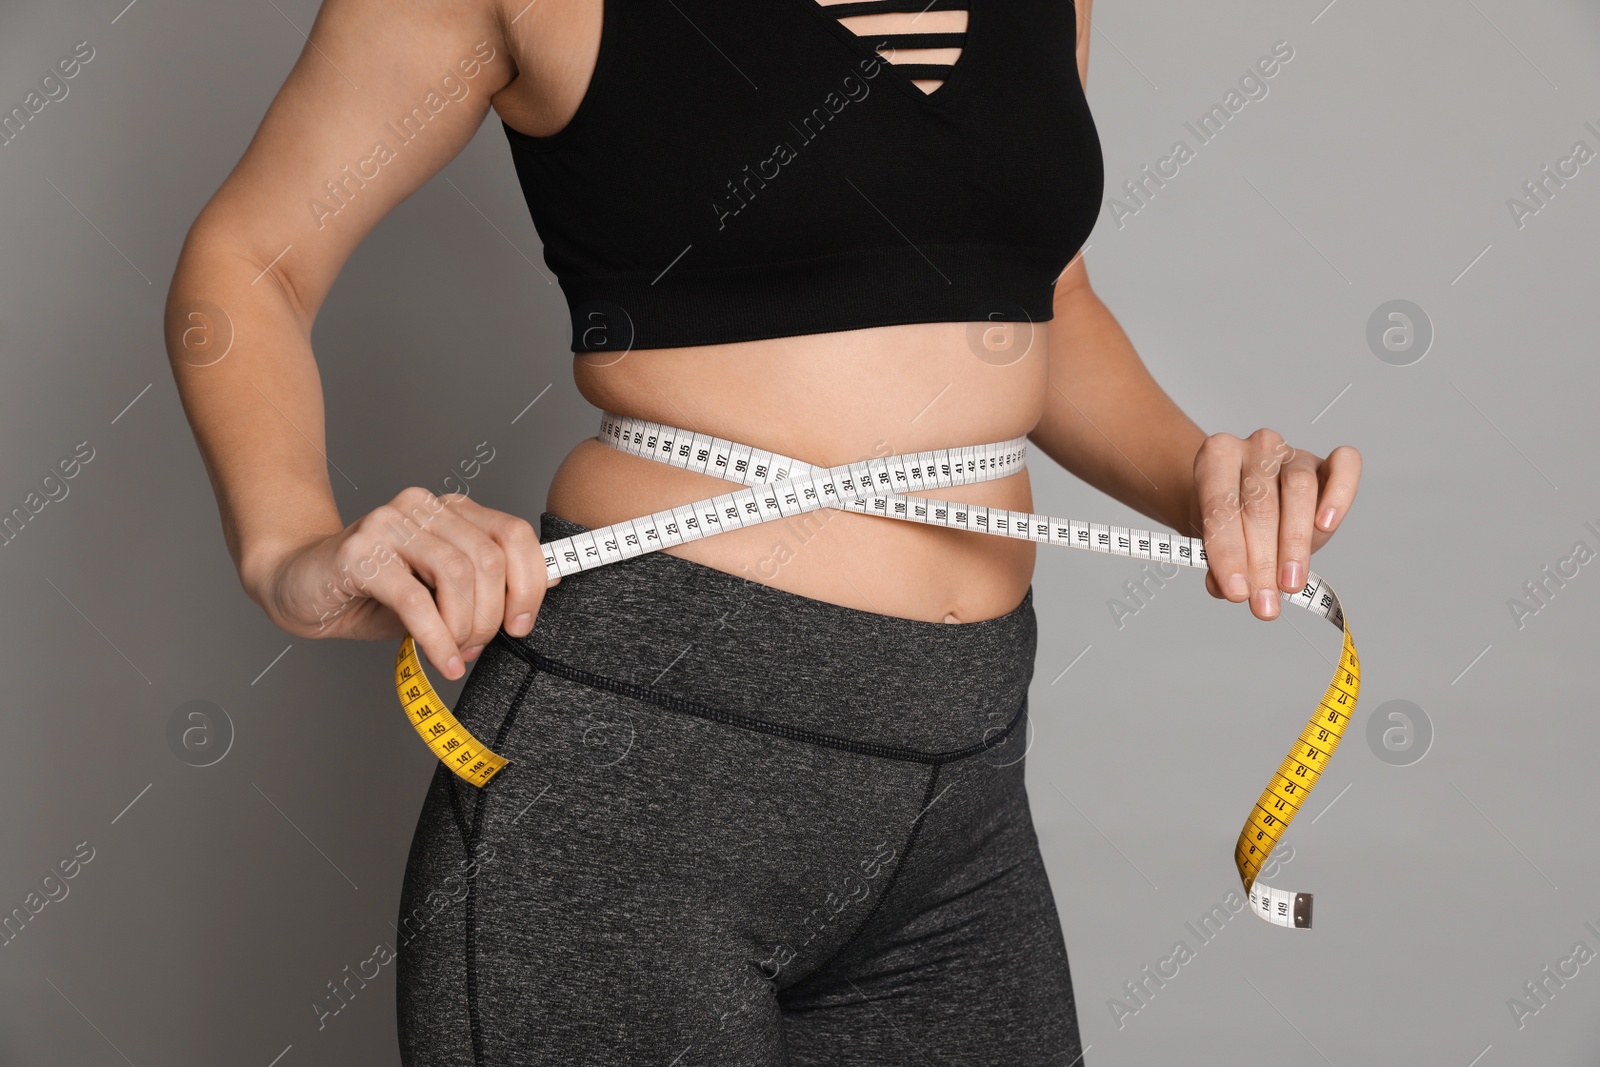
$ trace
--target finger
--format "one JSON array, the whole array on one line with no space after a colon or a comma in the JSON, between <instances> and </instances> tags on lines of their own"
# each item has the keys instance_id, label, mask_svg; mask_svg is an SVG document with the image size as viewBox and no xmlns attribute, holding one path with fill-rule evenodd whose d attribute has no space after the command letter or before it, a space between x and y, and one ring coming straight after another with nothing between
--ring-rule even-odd
<instances>
[{"instance_id":1,"label":"finger","mask_svg":"<svg viewBox=\"0 0 1600 1067\"><path fill-rule=\"evenodd\" d=\"M404 508L404 492L393 502L373 509L349 528L349 534L337 549L333 563L334 573L358 581L361 594L391 609L414 639L421 652L452 680L461 677L465 670L457 637L437 596L428 589L414 572L419 564L406 557L419 553L417 527Z\"/></svg>"},{"instance_id":2,"label":"finger","mask_svg":"<svg viewBox=\"0 0 1600 1067\"><path fill-rule=\"evenodd\" d=\"M438 497L442 505L427 530L461 552L472 565L470 593L470 632L462 639L463 659L468 662L473 661L499 628L504 618L507 566L504 549L483 527L463 513L468 509L483 511L481 506L456 493Z\"/></svg>"},{"instance_id":3,"label":"finger","mask_svg":"<svg viewBox=\"0 0 1600 1067\"><path fill-rule=\"evenodd\" d=\"M482 506L464 497L458 513L482 529L502 548L505 564L503 625L511 636L524 636L531 631L547 586L547 573L542 550L535 531L527 520Z\"/></svg>"},{"instance_id":4,"label":"finger","mask_svg":"<svg viewBox=\"0 0 1600 1067\"><path fill-rule=\"evenodd\" d=\"M1279 471L1280 517L1278 529L1278 589L1294 595L1304 589L1312 549L1313 521L1319 493L1318 457L1300 450Z\"/></svg>"},{"instance_id":5,"label":"finger","mask_svg":"<svg viewBox=\"0 0 1600 1067\"><path fill-rule=\"evenodd\" d=\"M507 563L506 594L504 617L506 631L515 636L524 636L531 632L547 587L547 574L537 533L528 521L515 516L502 514L491 533L502 546Z\"/></svg>"},{"instance_id":6,"label":"finger","mask_svg":"<svg viewBox=\"0 0 1600 1067\"><path fill-rule=\"evenodd\" d=\"M437 609L458 651L469 647L472 630L472 607L475 591L475 569L471 558L433 532L441 522L449 523L449 505L447 499L419 486L410 486L400 491L389 504L374 510L369 519L374 525L381 524L383 537L393 548L398 558L432 590Z\"/></svg>"},{"instance_id":7,"label":"finger","mask_svg":"<svg viewBox=\"0 0 1600 1067\"><path fill-rule=\"evenodd\" d=\"M1243 602L1249 595L1249 586L1245 575L1246 555L1240 518L1239 483L1242 442L1228 434L1218 434L1207 438L1196 454L1195 465L1196 490L1201 510L1202 537L1210 576L1216 589L1228 600L1235 603Z\"/></svg>"},{"instance_id":8,"label":"finger","mask_svg":"<svg viewBox=\"0 0 1600 1067\"><path fill-rule=\"evenodd\" d=\"M399 555L421 581L432 589L441 619L448 628L458 649L466 649L473 634L474 564L466 554L428 529L413 531L409 539L399 547Z\"/></svg>"},{"instance_id":9,"label":"finger","mask_svg":"<svg viewBox=\"0 0 1600 1067\"><path fill-rule=\"evenodd\" d=\"M422 654L450 680L456 680L465 673L465 665L451 627L445 622L434 594L394 555L367 585L365 594L386 606L396 614Z\"/></svg>"},{"instance_id":10,"label":"finger","mask_svg":"<svg viewBox=\"0 0 1600 1067\"><path fill-rule=\"evenodd\" d=\"M1259 619L1270 620L1279 614L1280 601L1276 573L1278 538L1281 511L1278 480L1282 461L1282 438L1273 431L1260 429L1247 440L1248 468L1244 470L1241 482L1243 536L1246 550L1251 610Z\"/></svg>"},{"instance_id":11,"label":"finger","mask_svg":"<svg viewBox=\"0 0 1600 1067\"><path fill-rule=\"evenodd\" d=\"M1226 599L1218 587L1216 583L1214 575L1208 570L1205 575L1204 579L1205 587L1209 594L1218 599Z\"/></svg>"},{"instance_id":12,"label":"finger","mask_svg":"<svg viewBox=\"0 0 1600 1067\"><path fill-rule=\"evenodd\" d=\"M1322 482L1322 489L1317 506L1316 526L1323 542L1332 534L1347 513L1355 497L1362 470L1362 459L1355 447L1339 446L1332 451L1319 467L1319 476Z\"/></svg>"}]
</instances>

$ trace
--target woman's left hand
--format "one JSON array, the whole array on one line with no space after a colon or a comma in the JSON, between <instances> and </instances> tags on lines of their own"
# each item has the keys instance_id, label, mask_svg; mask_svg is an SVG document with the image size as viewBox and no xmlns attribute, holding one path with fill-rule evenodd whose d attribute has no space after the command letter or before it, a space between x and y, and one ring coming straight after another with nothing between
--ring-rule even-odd
<instances>
[{"instance_id":1,"label":"woman's left hand","mask_svg":"<svg viewBox=\"0 0 1600 1067\"><path fill-rule=\"evenodd\" d=\"M1195 455L1196 515L1191 532L1203 538L1208 564L1206 588L1214 596L1237 603L1249 600L1253 614L1268 621L1280 613L1280 592L1295 593L1304 588L1311 555L1331 537L1354 500L1361 472L1361 456L1352 446L1337 446L1326 459L1288 445L1277 432L1264 428L1243 439L1224 432L1207 437Z\"/></svg>"}]
</instances>

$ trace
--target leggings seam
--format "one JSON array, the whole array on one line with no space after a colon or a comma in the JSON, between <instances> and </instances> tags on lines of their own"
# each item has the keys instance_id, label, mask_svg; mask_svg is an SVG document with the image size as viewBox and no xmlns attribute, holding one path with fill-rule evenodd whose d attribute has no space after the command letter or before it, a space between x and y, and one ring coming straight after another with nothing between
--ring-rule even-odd
<instances>
[{"instance_id":1,"label":"leggings seam","mask_svg":"<svg viewBox=\"0 0 1600 1067\"><path fill-rule=\"evenodd\" d=\"M819 973L842 954L848 946L854 943L871 922L895 887L900 873L908 862L926 815L943 763L934 763L922 799L918 814L913 819L904 843L899 860L883 888L862 920L846 939L825 959L819 962L812 970L812 974Z\"/></svg>"},{"instance_id":2,"label":"leggings seam","mask_svg":"<svg viewBox=\"0 0 1600 1067\"><path fill-rule=\"evenodd\" d=\"M468 878L468 887L464 907L465 973L470 1036L475 1067L484 1067L485 1058L478 1002L476 944L476 908L477 877ZM469 860L475 856L482 831L484 808L489 791L498 779L498 775L479 788L474 801L471 834L462 839ZM520 685L499 727L492 747L498 750L516 719L523 699L538 671L534 666ZM456 807L458 823L462 822L452 775L452 802Z\"/></svg>"},{"instance_id":3,"label":"leggings seam","mask_svg":"<svg viewBox=\"0 0 1600 1067\"><path fill-rule=\"evenodd\" d=\"M720 723L796 741L894 760L938 765L981 753L1003 742L1026 714L1028 701L1025 696L1018 710L1002 730L972 745L942 752L928 752L903 746L874 742L865 742L785 725L707 706L648 687L622 681L554 660L517 642L501 629L494 636L534 668L568 680L661 707Z\"/></svg>"}]
</instances>

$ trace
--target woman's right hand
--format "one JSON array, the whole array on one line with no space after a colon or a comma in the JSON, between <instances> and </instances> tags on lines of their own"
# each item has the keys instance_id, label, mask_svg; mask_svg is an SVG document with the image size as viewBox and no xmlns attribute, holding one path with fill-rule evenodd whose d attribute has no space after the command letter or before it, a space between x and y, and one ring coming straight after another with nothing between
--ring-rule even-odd
<instances>
[{"instance_id":1,"label":"woman's right hand","mask_svg":"<svg viewBox=\"0 0 1600 1067\"><path fill-rule=\"evenodd\" d=\"M296 636L318 638L396 639L410 632L423 655L450 680L458 679L502 625L514 637L530 633L548 585L544 558L535 531L527 520L482 506L461 493L438 496L421 487L410 487L337 533L291 549L273 562L248 592L278 627Z\"/></svg>"}]
</instances>

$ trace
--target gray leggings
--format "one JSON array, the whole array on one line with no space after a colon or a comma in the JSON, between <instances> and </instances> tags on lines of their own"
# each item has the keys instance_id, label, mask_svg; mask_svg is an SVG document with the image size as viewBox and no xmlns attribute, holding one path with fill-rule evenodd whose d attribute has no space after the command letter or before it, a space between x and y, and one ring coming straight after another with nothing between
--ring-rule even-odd
<instances>
[{"instance_id":1,"label":"gray leggings","mask_svg":"<svg viewBox=\"0 0 1600 1067\"><path fill-rule=\"evenodd\" d=\"M405 1067L509 1067L513 1065L984 1065L1072 1067L1083 1062L1066 950L1024 789L1027 699L1037 638L1031 591L1009 615L969 624L926 623L861 611L793 594L660 552L570 576L548 592L531 636L498 635L476 662L455 709L467 728L512 762L480 791L438 767L421 810L403 882L397 967L400 1050ZM585 529L547 513L541 519L546 542Z\"/></svg>"}]
</instances>

